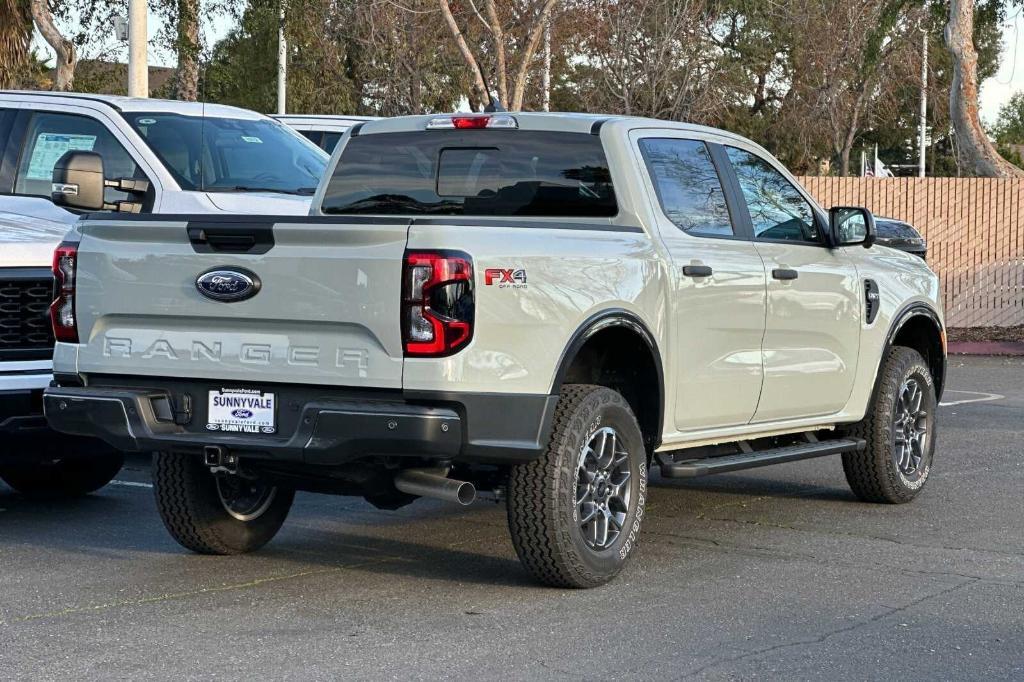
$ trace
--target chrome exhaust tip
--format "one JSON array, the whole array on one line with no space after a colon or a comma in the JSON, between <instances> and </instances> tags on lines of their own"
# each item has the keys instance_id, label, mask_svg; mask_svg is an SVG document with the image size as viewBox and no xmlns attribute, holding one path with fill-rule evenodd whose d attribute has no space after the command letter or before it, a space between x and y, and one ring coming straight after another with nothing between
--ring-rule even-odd
<instances>
[{"instance_id":1,"label":"chrome exhaust tip","mask_svg":"<svg viewBox=\"0 0 1024 682\"><path fill-rule=\"evenodd\" d=\"M406 469L396 475L394 481L395 487L402 492L415 496L426 497L452 502L465 507L473 503L476 498L476 489L472 483L448 478L436 473L437 469Z\"/></svg>"}]
</instances>

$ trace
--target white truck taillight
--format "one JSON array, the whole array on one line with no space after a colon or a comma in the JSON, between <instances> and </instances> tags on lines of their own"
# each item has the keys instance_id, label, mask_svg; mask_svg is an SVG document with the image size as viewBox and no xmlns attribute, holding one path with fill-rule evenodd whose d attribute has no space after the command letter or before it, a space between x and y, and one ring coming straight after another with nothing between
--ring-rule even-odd
<instances>
[{"instance_id":1,"label":"white truck taillight","mask_svg":"<svg viewBox=\"0 0 1024 682\"><path fill-rule=\"evenodd\" d=\"M75 295L77 260L77 245L65 242L59 245L54 253L52 269L55 280L55 299L49 308L50 316L55 338L58 342L79 343L75 305Z\"/></svg>"},{"instance_id":2,"label":"white truck taillight","mask_svg":"<svg viewBox=\"0 0 1024 682\"><path fill-rule=\"evenodd\" d=\"M453 251L417 251L405 253L403 272L402 330L405 355L413 357L440 357L453 354L468 344L472 337L474 316L474 294L472 260L467 254Z\"/></svg>"}]
</instances>

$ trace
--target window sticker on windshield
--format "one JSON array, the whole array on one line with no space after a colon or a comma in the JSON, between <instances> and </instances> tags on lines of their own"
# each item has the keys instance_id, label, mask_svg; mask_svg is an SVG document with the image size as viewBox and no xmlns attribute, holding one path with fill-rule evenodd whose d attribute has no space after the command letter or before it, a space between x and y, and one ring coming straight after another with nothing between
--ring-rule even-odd
<instances>
[{"instance_id":1,"label":"window sticker on windshield","mask_svg":"<svg viewBox=\"0 0 1024 682\"><path fill-rule=\"evenodd\" d=\"M27 174L27 179L46 180L51 180L54 166L63 154L70 150L77 150L92 151L97 138L95 135L40 133L37 137L34 145Z\"/></svg>"},{"instance_id":2,"label":"window sticker on windshield","mask_svg":"<svg viewBox=\"0 0 1024 682\"><path fill-rule=\"evenodd\" d=\"M250 143L262 144L262 140L258 137L252 136L246 136L244 135L240 137L244 141Z\"/></svg>"},{"instance_id":3,"label":"window sticker on windshield","mask_svg":"<svg viewBox=\"0 0 1024 682\"><path fill-rule=\"evenodd\" d=\"M151 125L156 123L156 119L150 118L141 118L137 120L140 125Z\"/></svg>"}]
</instances>

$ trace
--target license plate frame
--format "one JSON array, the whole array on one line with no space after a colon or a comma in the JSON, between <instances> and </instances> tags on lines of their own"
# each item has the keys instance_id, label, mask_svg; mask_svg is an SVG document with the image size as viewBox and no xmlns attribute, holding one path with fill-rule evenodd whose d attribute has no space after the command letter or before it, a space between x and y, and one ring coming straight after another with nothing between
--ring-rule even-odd
<instances>
[{"instance_id":1,"label":"license plate frame","mask_svg":"<svg viewBox=\"0 0 1024 682\"><path fill-rule=\"evenodd\" d=\"M277 402L275 393L256 389L222 387L218 389L209 389L207 396L207 414L206 427L207 431L247 435L274 435L277 431Z\"/></svg>"}]
</instances>

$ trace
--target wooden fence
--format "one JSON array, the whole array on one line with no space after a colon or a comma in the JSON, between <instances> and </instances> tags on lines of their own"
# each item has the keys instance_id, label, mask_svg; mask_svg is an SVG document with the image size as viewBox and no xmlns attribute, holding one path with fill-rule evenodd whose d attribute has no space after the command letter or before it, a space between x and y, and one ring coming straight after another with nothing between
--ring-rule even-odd
<instances>
[{"instance_id":1,"label":"wooden fence","mask_svg":"<svg viewBox=\"0 0 1024 682\"><path fill-rule=\"evenodd\" d=\"M1024 325L1024 180L1012 179L804 177L800 180L825 208L835 205L857 205L867 207L877 215L901 219L915 226L928 241L928 262L941 279L948 327Z\"/></svg>"}]
</instances>

